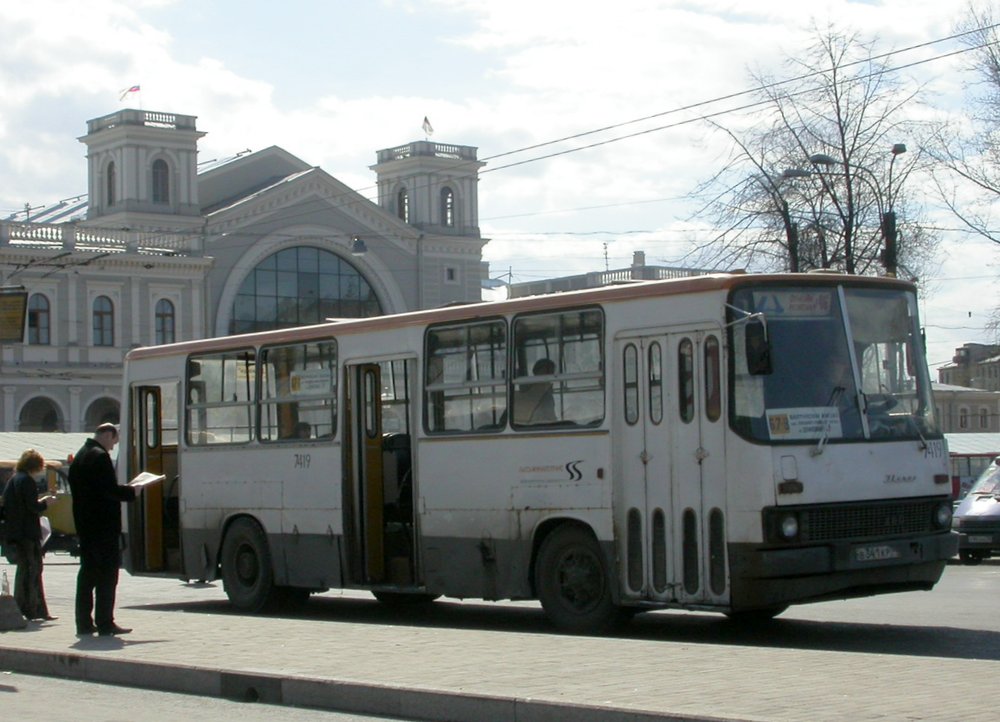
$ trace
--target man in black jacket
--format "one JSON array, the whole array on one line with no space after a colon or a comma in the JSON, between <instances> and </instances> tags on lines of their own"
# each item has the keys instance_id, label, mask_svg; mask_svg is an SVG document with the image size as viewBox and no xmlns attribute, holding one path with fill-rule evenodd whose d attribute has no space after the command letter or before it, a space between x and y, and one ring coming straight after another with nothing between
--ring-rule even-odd
<instances>
[{"instance_id":1,"label":"man in black jacket","mask_svg":"<svg viewBox=\"0 0 1000 722\"><path fill-rule=\"evenodd\" d=\"M94 437L87 440L72 461L68 474L73 504L73 514L80 545L80 559L76 596L76 620L77 634L88 635L96 631L101 636L126 634L132 630L117 625L114 620L115 597L121 559L119 540L121 533L121 502L135 500L136 490L129 486L119 486L110 453L118 441L118 429L114 424L104 423L97 428Z\"/></svg>"}]
</instances>

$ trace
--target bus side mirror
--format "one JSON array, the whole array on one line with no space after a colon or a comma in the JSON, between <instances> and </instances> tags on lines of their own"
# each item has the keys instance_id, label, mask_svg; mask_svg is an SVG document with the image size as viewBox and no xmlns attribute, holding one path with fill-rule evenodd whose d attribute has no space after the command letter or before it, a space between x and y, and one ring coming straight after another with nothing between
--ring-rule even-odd
<instances>
[{"instance_id":1,"label":"bus side mirror","mask_svg":"<svg viewBox=\"0 0 1000 722\"><path fill-rule=\"evenodd\" d=\"M759 318L748 319L745 325L745 356L747 368L750 375L768 375L772 373L772 369L769 342L767 336L766 324Z\"/></svg>"}]
</instances>

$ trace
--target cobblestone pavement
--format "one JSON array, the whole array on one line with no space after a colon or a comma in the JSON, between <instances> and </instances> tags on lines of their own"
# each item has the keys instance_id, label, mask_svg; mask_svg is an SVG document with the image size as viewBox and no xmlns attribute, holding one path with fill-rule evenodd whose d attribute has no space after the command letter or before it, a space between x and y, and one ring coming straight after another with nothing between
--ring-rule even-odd
<instances>
[{"instance_id":1,"label":"cobblestone pavement","mask_svg":"<svg viewBox=\"0 0 1000 722\"><path fill-rule=\"evenodd\" d=\"M950 567L935 591L794 607L769 626L740 628L719 615L676 612L639 615L623 633L605 638L556 634L534 603L497 604L443 600L420 610L386 608L362 592L319 594L297 613L269 618L233 613L218 583L197 585L170 579L133 578L123 573L119 589L118 622L135 630L121 638L75 637L72 613L76 566L70 557L50 554L46 559L45 581L50 610L61 618L0 634L0 669L240 699L434 720L591 720L609 722L620 720L995 720L996 712L982 696L982 681L1000 677L1000 623L991 609L1000 589L1000 566Z\"/></svg>"}]
</instances>

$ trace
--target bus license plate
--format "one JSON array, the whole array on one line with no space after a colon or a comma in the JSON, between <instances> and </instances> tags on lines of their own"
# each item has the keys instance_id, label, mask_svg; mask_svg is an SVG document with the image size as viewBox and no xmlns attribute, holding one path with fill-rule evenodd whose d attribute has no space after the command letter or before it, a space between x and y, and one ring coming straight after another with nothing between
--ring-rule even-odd
<instances>
[{"instance_id":1,"label":"bus license plate","mask_svg":"<svg viewBox=\"0 0 1000 722\"><path fill-rule=\"evenodd\" d=\"M993 539L992 535L970 535L968 538L969 543L976 544L993 544Z\"/></svg>"},{"instance_id":2,"label":"bus license plate","mask_svg":"<svg viewBox=\"0 0 1000 722\"><path fill-rule=\"evenodd\" d=\"M865 545L855 547L853 551L855 561L860 562L874 562L897 559L902 556L900 551L892 545Z\"/></svg>"}]
</instances>

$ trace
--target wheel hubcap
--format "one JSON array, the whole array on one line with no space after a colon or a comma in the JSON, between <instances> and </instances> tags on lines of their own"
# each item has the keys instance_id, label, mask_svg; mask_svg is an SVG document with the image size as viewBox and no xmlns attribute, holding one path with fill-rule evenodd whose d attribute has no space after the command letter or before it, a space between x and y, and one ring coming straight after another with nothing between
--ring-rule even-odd
<instances>
[{"instance_id":1,"label":"wheel hubcap","mask_svg":"<svg viewBox=\"0 0 1000 722\"><path fill-rule=\"evenodd\" d=\"M236 573L238 578L241 583L248 586L252 586L259 574L259 565L257 556L251 548L245 546L240 548L236 558Z\"/></svg>"},{"instance_id":2,"label":"wheel hubcap","mask_svg":"<svg viewBox=\"0 0 1000 722\"><path fill-rule=\"evenodd\" d=\"M603 578L599 562L591 554L576 551L565 554L557 570L560 595L567 604L576 611L585 611L599 603L603 592Z\"/></svg>"}]
</instances>

